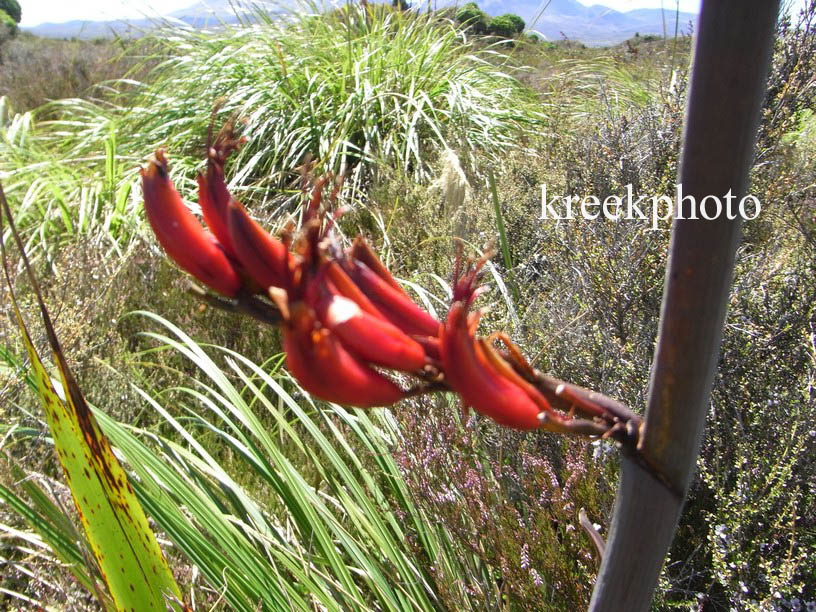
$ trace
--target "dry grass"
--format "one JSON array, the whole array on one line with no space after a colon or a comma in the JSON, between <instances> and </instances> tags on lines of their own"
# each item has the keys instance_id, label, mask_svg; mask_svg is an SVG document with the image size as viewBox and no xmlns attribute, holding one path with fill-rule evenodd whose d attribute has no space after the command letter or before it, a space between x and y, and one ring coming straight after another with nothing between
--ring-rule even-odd
<instances>
[{"instance_id":1,"label":"dry grass","mask_svg":"<svg viewBox=\"0 0 816 612\"><path fill-rule=\"evenodd\" d=\"M65 98L88 97L97 83L119 78L132 67L134 61L121 57L125 43L117 40L97 39L89 41L49 39L23 33L3 44L0 50L0 95L8 96L14 109L20 113L36 108L49 101Z\"/></svg>"}]
</instances>

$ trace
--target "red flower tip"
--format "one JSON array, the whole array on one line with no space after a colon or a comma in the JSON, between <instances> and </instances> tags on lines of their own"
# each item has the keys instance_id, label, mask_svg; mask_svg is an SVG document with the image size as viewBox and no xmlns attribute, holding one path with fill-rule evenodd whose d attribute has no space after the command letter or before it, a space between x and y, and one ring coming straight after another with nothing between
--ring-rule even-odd
<instances>
[{"instance_id":1,"label":"red flower tip","mask_svg":"<svg viewBox=\"0 0 816 612\"><path fill-rule=\"evenodd\" d=\"M408 372L420 369L426 364L425 351L421 345L391 323L362 309L354 300L340 294L331 284L325 274L321 274L314 281L317 286L317 294L314 304L320 322L340 339L343 346L366 362L393 369Z\"/></svg>"},{"instance_id":2,"label":"red flower tip","mask_svg":"<svg viewBox=\"0 0 816 612\"><path fill-rule=\"evenodd\" d=\"M398 289L375 272L364 263L354 259L348 259L344 262L346 271L349 276L387 320L407 334L421 336L438 336L441 323L413 302L407 294L400 288Z\"/></svg>"},{"instance_id":3,"label":"red flower tip","mask_svg":"<svg viewBox=\"0 0 816 612\"><path fill-rule=\"evenodd\" d=\"M477 340L469 327L466 301L455 301L440 334L440 353L446 380L452 389L459 393L463 402L502 425L520 429L537 429L542 423L538 415L549 406L543 396L533 397L497 366L496 359L502 360L490 346Z\"/></svg>"},{"instance_id":4,"label":"red flower tip","mask_svg":"<svg viewBox=\"0 0 816 612\"><path fill-rule=\"evenodd\" d=\"M159 242L170 257L183 269L212 289L227 296L234 297L241 289L241 281L236 271L214 236L206 231L185 205L169 178L167 159L163 150L159 149L146 168L141 169L143 194L145 205L146 216Z\"/></svg>"}]
</instances>

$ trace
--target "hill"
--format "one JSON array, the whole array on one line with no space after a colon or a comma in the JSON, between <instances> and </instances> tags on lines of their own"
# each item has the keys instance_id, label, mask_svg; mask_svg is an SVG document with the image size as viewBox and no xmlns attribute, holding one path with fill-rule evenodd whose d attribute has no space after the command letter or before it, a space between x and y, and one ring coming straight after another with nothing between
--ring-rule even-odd
<instances>
[{"instance_id":1,"label":"hill","mask_svg":"<svg viewBox=\"0 0 816 612\"><path fill-rule=\"evenodd\" d=\"M696 14L658 9L643 9L621 12L599 5L586 6L575 0L552 0L543 11L540 0L489 0L480 4L484 11L493 16L509 12L520 15L530 28L550 40L569 38L591 45L607 45L619 42L638 34L674 35L676 25L680 32L689 32L696 18ZM26 29L31 33L41 36L59 38L82 38L87 39L117 35L135 37L161 23L163 19L171 22L182 23L198 28L217 26L221 24L232 24L242 20L252 19L253 10L225 0L202 0L184 9L170 13L162 18L101 21L72 21L61 23L45 23ZM280 12L282 4L277 2L274 6L267 4L267 10ZM290 10L296 10L297 4L293 2Z\"/></svg>"}]
</instances>

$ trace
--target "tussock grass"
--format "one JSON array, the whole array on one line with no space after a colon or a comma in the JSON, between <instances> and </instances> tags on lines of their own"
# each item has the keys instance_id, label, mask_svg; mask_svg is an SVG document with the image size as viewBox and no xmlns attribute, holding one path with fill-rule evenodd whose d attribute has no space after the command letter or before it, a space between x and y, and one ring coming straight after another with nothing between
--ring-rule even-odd
<instances>
[{"instance_id":1,"label":"tussock grass","mask_svg":"<svg viewBox=\"0 0 816 612\"><path fill-rule=\"evenodd\" d=\"M136 231L141 223L141 193L139 185L137 158L121 156L115 130L112 125L100 125L99 116L89 113L96 105L79 99L52 103L48 108L70 109L73 118L38 123L33 112L15 114L5 98L0 98L0 150L3 156L0 166L0 177L26 243L27 251L36 256L45 255L49 260L66 243L82 238L97 241L107 246L109 253L121 255L137 236ZM84 136L80 144L67 135L76 136L78 131Z\"/></svg>"},{"instance_id":2,"label":"tussock grass","mask_svg":"<svg viewBox=\"0 0 816 612\"><path fill-rule=\"evenodd\" d=\"M134 103L141 111L131 116L143 139L182 149L205 133L214 101L220 98L224 114L245 117L248 142L237 163L242 168L237 183L246 175L278 183L309 154L315 156L321 169L348 173L362 161L370 172L370 162L386 163L421 180L428 177L428 160L442 146L484 151L496 155L505 148L517 146L520 132L541 121L534 98L511 74L502 54L494 48L479 49L451 22L431 14L398 11L382 5L368 7L354 3L324 16L306 15L213 34L176 30L163 37L165 60L152 71L149 85L141 90Z\"/></svg>"},{"instance_id":3,"label":"tussock grass","mask_svg":"<svg viewBox=\"0 0 816 612\"><path fill-rule=\"evenodd\" d=\"M525 130L538 131L544 119L535 95L515 78L506 58L494 47L478 48L451 22L431 15L356 4L325 15L310 14L281 18L206 33L182 28L165 29L131 47L128 61L139 61L136 72L149 70L144 80L122 79L101 84L92 99L71 98L54 101L29 113L17 115L6 100L0 112L0 171L21 230L35 252L49 253L77 235L97 235L116 251L135 238L141 219L137 167L158 147L167 147L173 159L173 173L182 194L194 193L194 171L200 166L214 107L220 104L219 125L232 117L244 120L238 127L248 140L227 171L233 191L244 200L263 201L272 189L281 190L297 175L296 168L310 158L318 162L314 172L330 171L345 174L349 183L364 191L380 165L393 168L420 181L430 178L430 163L442 147L463 151L465 161L477 153L495 161L507 150L525 145Z\"/></svg>"}]
</instances>

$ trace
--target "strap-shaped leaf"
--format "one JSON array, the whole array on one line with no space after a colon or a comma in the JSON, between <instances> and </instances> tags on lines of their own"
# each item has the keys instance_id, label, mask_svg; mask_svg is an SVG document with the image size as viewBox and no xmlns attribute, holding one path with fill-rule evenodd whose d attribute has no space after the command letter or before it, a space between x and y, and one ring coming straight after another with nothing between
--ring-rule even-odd
<instances>
[{"instance_id":1,"label":"strap-shaped leaf","mask_svg":"<svg viewBox=\"0 0 816 612\"><path fill-rule=\"evenodd\" d=\"M45 328L65 393L61 398L35 348L18 306L8 274L5 247L1 242L10 295L22 337L31 362L32 373L54 443L92 552L117 610L165 611L169 602L181 602L181 594L126 475L85 400L65 360L36 281L31 271L15 230L7 202L0 186L0 202L19 247L37 298Z\"/></svg>"}]
</instances>

